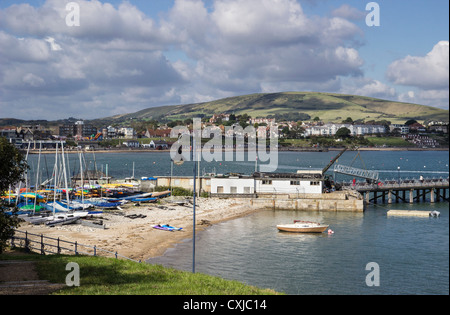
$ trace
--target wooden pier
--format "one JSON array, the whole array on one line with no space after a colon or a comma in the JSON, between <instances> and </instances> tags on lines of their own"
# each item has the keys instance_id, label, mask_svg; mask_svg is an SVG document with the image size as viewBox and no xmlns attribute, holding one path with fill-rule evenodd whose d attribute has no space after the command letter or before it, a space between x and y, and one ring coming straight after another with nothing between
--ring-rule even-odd
<instances>
[{"instance_id":1,"label":"wooden pier","mask_svg":"<svg viewBox=\"0 0 450 315\"><path fill-rule=\"evenodd\" d=\"M356 190L363 196L366 204L372 203L376 204L379 202L391 204L392 203L397 203L401 201L406 203L425 202L429 202L431 203L443 201L449 202L449 178L441 179L413 180L388 181L375 183L357 182L354 184L343 184L342 186L344 190Z\"/></svg>"}]
</instances>

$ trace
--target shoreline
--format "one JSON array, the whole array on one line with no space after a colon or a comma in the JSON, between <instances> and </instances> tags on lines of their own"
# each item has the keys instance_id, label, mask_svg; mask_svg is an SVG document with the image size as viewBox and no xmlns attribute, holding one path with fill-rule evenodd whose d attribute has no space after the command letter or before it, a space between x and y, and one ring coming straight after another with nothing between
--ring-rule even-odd
<instances>
[{"instance_id":1,"label":"shoreline","mask_svg":"<svg viewBox=\"0 0 450 315\"><path fill-rule=\"evenodd\" d=\"M17 229L36 234L42 234L47 237L61 238L63 240L74 242L85 245L94 246L112 252L116 252L120 255L144 262L150 262L152 258L163 256L166 251L186 239L192 238L193 232L192 205L182 206L171 203L169 198L164 205L165 209L155 204L135 206L131 204L122 208L125 215L136 214L146 215L145 218L130 219L112 212L104 213L103 218L106 229L93 228L80 225L67 225L52 227L22 223ZM252 214L263 209L253 207L239 199L200 198L196 198L196 233L202 231L212 225ZM182 231L165 231L152 228L158 224L169 224L173 226L182 227Z\"/></svg>"},{"instance_id":2,"label":"shoreline","mask_svg":"<svg viewBox=\"0 0 450 315\"><path fill-rule=\"evenodd\" d=\"M74 154L79 152L88 153L147 153L151 152L156 153L167 153L172 151L169 149L165 150L147 149L108 149L106 150L65 150L64 153L70 154ZM349 149L349 151L361 150L359 151L449 151L449 148L427 148L405 147L387 147L381 148L367 147L363 147L365 148ZM309 148L294 147L290 148L278 148L278 152L317 152L336 151L340 151L344 148L329 148L317 149ZM56 150L52 149L46 150L41 150L41 154L55 154ZM28 154L39 154L39 149L30 149ZM26 149L22 149L21 151L26 152ZM221 152L230 151L226 149ZM241 151L235 149L232 151Z\"/></svg>"}]
</instances>

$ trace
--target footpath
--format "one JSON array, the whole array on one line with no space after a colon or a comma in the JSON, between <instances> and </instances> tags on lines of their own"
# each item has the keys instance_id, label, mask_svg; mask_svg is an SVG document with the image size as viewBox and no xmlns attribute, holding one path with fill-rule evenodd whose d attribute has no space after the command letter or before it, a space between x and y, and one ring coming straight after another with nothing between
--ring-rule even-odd
<instances>
[{"instance_id":1,"label":"footpath","mask_svg":"<svg viewBox=\"0 0 450 315\"><path fill-rule=\"evenodd\" d=\"M64 284L57 284L48 282L48 280L40 280L35 267L35 262L22 260L0 260L0 295L47 295L65 286Z\"/></svg>"}]
</instances>

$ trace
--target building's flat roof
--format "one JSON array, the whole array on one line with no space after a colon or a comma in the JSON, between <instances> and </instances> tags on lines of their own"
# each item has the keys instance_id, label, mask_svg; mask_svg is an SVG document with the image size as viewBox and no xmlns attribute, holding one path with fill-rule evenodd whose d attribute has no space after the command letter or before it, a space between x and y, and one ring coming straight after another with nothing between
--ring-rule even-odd
<instances>
[{"instance_id":1,"label":"building's flat roof","mask_svg":"<svg viewBox=\"0 0 450 315\"><path fill-rule=\"evenodd\" d=\"M322 178L322 173L317 171L313 173L308 173L304 172L300 173L269 173L257 172L253 173L253 177L256 178L280 178L284 179L284 178L305 179L318 179Z\"/></svg>"}]
</instances>

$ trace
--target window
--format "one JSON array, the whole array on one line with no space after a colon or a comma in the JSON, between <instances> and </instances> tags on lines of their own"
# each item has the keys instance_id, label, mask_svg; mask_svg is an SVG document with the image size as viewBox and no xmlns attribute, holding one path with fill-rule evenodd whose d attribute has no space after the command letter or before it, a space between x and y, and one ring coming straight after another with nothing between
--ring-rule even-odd
<instances>
[{"instance_id":1,"label":"window","mask_svg":"<svg viewBox=\"0 0 450 315\"><path fill-rule=\"evenodd\" d=\"M320 185L320 181L311 181L310 184L312 186L319 186Z\"/></svg>"},{"instance_id":2,"label":"window","mask_svg":"<svg viewBox=\"0 0 450 315\"><path fill-rule=\"evenodd\" d=\"M272 180L262 180L262 185L272 185Z\"/></svg>"},{"instance_id":3,"label":"window","mask_svg":"<svg viewBox=\"0 0 450 315\"><path fill-rule=\"evenodd\" d=\"M300 185L300 181L298 181L292 180L291 182L290 180L290 185Z\"/></svg>"},{"instance_id":4,"label":"window","mask_svg":"<svg viewBox=\"0 0 450 315\"><path fill-rule=\"evenodd\" d=\"M223 186L218 186L217 189L217 193L223 193L223 189L224 191Z\"/></svg>"},{"instance_id":5,"label":"window","mask_svg":"<svg viewBox=\"0 0 450 315\"><path fill-rule=\"evenodd\" d=\"M244 193L248 193L247 194L251 193L251 188L249 187L244 187Z\"/></svg>"},{"instance_id":6,"label":"window","mask_svg":"<svg viewBox=\"0 0 450 315\"><path fill-rule=\"evenodd\" d=\"M237 193L237 187L233 186L231 186L230 189L230 193Z\"/></svg>"}]
</instances>

